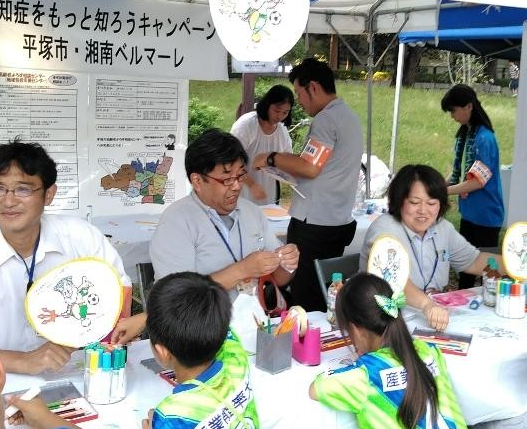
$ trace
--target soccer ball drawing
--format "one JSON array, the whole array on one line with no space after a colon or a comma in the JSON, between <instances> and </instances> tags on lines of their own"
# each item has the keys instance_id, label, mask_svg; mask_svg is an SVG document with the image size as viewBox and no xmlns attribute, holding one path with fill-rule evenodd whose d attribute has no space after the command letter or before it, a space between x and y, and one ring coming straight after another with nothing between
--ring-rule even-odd
<instances>
[{"instance_id":1,"label":"soccer ball drawing","mask_svg":"<svg viewBox=\"0 0 527 429\"><path fill-rule=\"evenodd\" d=\"M52 342L72 347L82 347L104 338L111 330L115 324L120 313L122 305L122 286L118 275L114 268L104 261L96 258L81 258L69 261L50 271L36 280L27 294L25 302L26 314L29 321L38 333Z\"/></svg>"}]
</instances>

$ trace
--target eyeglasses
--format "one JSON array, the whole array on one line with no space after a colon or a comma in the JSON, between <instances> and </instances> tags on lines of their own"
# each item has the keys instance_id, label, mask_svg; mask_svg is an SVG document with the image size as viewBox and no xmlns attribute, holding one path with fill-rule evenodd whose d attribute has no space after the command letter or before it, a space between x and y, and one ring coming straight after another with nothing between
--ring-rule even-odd
<instances>
[{"instance_id":1,"label":"eyeglasses","mask_svg":"<svg viewBox=\"0 0 527 429\"><path fill-rule=\"evenodd\" d=\"M236 181L240 183L246 180L248 176L248 172L244 172L240 174L240 175L223 179L219 179L205 174L201 174L204 176L214 180L217 182L222 184L227 187L232 186Z\"/></svg>"},{"instance_id":2,"label":"eyeglasses","mask_svg":"<svg viewBox=\"0 0 527 429\"><path fill-rule=\"evenodd\" d=\"M12 192L15 197L20 197L24 198L29 197L35 192L42 189L42 187L41 187L34 189L30 187L26 186L18 186L13 189L8 189L8 188L4 186L0 186L0 197L4 197L10 192Z\"/></svg>"}]
</instances>

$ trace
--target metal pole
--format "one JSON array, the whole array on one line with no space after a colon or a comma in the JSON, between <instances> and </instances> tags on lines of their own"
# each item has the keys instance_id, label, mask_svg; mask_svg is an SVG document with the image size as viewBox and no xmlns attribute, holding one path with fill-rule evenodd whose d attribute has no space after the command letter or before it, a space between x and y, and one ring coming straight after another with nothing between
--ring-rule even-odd
<instances>
[{"instance_id":1,"label":"metal pole","mask_svg":"<svg viewBox=\"0 0 527 429\"><path fill-rule=\"evenodd\" d=\"M395 152L397 140L398 125L399 117L400 95L400 91L401 91L404 66L405 44L400 42L399 46L398 57L398 61L396 83L394 101L394 110L392 128L392 133L390 154L389 167L390 173L393 174L394 172L394 166Z\"/></svg>"}]
</instances>

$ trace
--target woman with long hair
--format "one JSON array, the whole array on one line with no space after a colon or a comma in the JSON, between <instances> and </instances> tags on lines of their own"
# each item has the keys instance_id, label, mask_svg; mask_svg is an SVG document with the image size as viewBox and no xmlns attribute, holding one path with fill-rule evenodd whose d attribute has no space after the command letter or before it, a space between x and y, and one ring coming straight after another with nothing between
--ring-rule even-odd
<instances>
[{"instance_id":1,"label":"woman with long hair","mask_svg":"<svg viewBox=\"0 0 527 429\"><path fill-rule=\"evenodd\" d=\"M497 247L498 243L500 230L504 220L504 210L500 172L499 148L490 119L480 103L474 90L467 85L459 84L451 88L442 99L441 104L443 111L450 112L451 116L460 126L456 134L455 153L452 172L447 179L448 185L448 195L459 195L458 203L461 216L460 233L472 244L477 247ZM475 276L468 274L460 273L459 287L463 289L473 287Z\"/></svg>"}]
</instances>

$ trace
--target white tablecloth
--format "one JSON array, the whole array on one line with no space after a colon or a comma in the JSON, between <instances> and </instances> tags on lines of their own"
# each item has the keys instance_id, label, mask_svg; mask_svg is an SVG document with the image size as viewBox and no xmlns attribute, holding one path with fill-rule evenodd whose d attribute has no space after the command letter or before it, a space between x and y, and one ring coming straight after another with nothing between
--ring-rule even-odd
<instances>
[{"instance_id":1,"label":"white tablecloth","mask_svg":"<svg viewBox=\"0 0 527 429\"><path fill-rule=\"evenodd\" d=\"M445 355L453 385L467 423L471 424L514 417L527 412L527 319L507 319L496 316L492 309L484 306L477 310L462 308L453 310L448 331L454 332L473 333L473 339L467 356ZM349 352L343 348L322 354L322 365L314 367L304 366L293 361L292 369L272 376L254 367L254 357L251 357L251 380L254 391L262 428L290 429L295 428L356 428L355 421L351 414L334 412L308 398L308 387L315 376L329 366L333 366L340 356ZM126 399L114 405L96 406L101 417L93 422L86 422L81 426L88 428L110 427L127 429L140 428L140 421L146 414L148 409L154 406L172 390L170 385L140 364L141 360L152 356L148 341L133 343L129 350L128 373L128 393ZM44 382L43 378L8 374L5 392L20 390ZM82 392L82 375L74 361L51 379L70 378ZM408 323L411 332L415 326L425 327L426 323L422 315L418 315ZM80 354L76 362L83 360Z\"/></svg>"},{"instance_id":2,"label":"white tablecloth","mask_svg":"<svg viewBox=\"0 0 527 429\"><path fill-rule=\"evenodd\" d=\"M307 394L310 382L322 370L322 366L312 367L304 366L293 361L293 369L275 375L271 375L254 367L254 357L250 357L251 367L251 381L262 429L271 428L291 429L296 428L322 428L327 429L348 428L352 429L356 428L354 421L348 413L335 412L310 399ZM129 360L127 364L127 396L123 401L109 405L93 405L99 411L99 418L79 425L86 429L99 429L103 427L127 429L141 429L141 419L145 417L150 409L171 393L172 386L151 371L140 364L140 360L153 357L148 340L143 340L132 345L129 349ZM5 391L15 391L43 384L44 378L9 374ZM64 373L82 393L83 385L81 372L72 363ZM82 358L79 354L75 360L80 363ZM340 349L340 353L346 350Z\"/></svg>"},{"instance_id":3,"label":"white tablecloth","mask_svg":"<svg viewBox=\"0 0 527 429\"><path fill-rule=\"evenodd\" d=\"M472 425L480 422L505 419L527 413L527 319L508 319L497 316L492 308L482 305L478 310L472 310L467 307L457 307L451 310L450 322L447 331L455 333L471 333L473 337L467 356L445 355L455 392L467 423ZM410 333L415 326L426 327L426 322L420 312L416 318L408 322Z\"/></svg>"}]
</instances>

